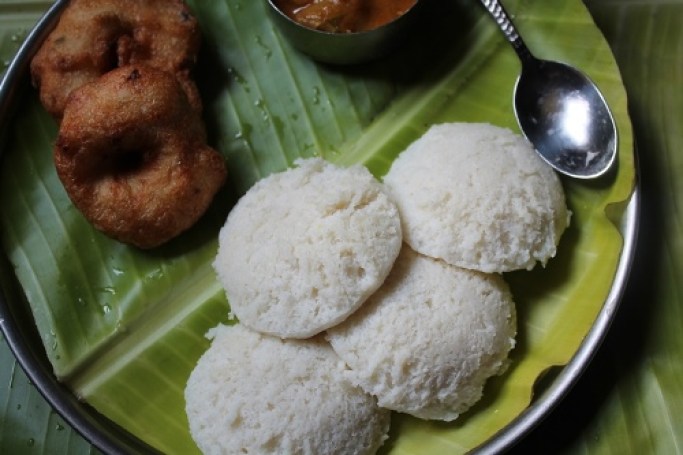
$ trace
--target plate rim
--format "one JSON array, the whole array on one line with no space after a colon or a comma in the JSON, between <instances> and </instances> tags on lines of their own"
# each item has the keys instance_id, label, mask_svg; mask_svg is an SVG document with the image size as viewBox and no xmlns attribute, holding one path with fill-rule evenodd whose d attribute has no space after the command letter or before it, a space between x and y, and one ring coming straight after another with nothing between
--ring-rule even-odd
<instances>
[{"instance_id":1,"label":"plate rim","mask_svg":"<svg viewBox=\"0 0 683 455\"><path fill-rule=\"evenodd\" d=\"M626 207L617 227L624 241L610 292L579 348L546 390L538 397L534 397L531 404L501 430L488 440L472 450L473 453L500 453L509 450L544 420L566 396L586 370L607 334L617 312L626 288L636 251L641 203L637 150L634 150L635 179L632 192L625 202ZM22 330L17 323L15 314L7 303L4 291L0 288L0 329L17 362L39 392L56 412L76 431L91 444L104 453L109 454L148 453L155 454L160 452L100 413L85 402L81 401L55 377L45 353L31 347L26 338L26 330ZM68 0L56 0L43 15L29 33L10 63L4 76L0 82L0 120L9 117L16 103L17 92L27 72L30 60L55 25ZM4 141L4 131L0 131L0 142Z\"/></svg>"},{"instance_id":2,"label":"plate rim","mask_svg":"<svg viewBox=\"0 0 683 455\"><path fill-rule=\"evenodd\" d=\"M539 397L532 397L532 403L506 426L488 440L474 449L472 453L501 453L511 449L526 435L539 425L553 411L572 389L586 370L602 344L614 320L627 287L636 252L641 210L641 190L638 177L639 169L636 150L634 150L635 181L631 195L624 202L626 206L616 226L624 241L610 291L592 325L577 350L566 365L561 366L562 370L554 379L549 387L542 392Z\"/></svg>"}]
</instances>

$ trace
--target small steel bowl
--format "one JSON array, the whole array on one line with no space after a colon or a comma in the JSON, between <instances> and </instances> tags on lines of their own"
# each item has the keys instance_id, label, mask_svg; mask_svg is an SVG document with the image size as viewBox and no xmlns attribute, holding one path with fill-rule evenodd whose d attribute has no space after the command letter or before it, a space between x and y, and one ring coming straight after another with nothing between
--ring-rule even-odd
<instances>
[{"instance_id":1,"label":"small steel bowl","mask_svg":"<svg viewBox=\"0 0 683 455\"><path fill-rule=\"evenodd\" d=\"M356 32L331 32L314 29L301 24L288 16L276 5L275 0L268 0L269 8L274 21L283 35L291 42L294 47L316 60L321 62L339 65L347 65L363 63L385 56L400 46L402 42L409 34L409 29L413 28L417 22L419 6L425 0L417 0L410 10L393 20L372 30Z\"/></svg>"}]
</instances>

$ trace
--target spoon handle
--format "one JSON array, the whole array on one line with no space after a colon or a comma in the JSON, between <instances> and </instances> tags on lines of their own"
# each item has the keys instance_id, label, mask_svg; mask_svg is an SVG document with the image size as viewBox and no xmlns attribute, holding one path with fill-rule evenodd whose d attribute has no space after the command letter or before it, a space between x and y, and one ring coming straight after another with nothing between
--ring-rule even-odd
<instances>
[{"instance_id":1,"label":"spoon handle","mask_svg":"<svg viewBox=\"0 0 683 455\"><path fill-rule=\"evenodd\" d=\"M517 31L513 22L501 3L497 0L480 0L482 4L487 10L493 18L507 39L512 45L514 49L517 53L520 59L524 62L534 58Z\"/></svg>"}]
</instances>

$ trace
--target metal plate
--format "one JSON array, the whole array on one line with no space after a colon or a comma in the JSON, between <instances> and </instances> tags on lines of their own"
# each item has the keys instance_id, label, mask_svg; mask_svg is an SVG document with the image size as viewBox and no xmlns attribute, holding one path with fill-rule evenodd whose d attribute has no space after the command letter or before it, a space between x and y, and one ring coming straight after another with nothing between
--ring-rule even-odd
<instances>
[{"instance_id":1,"label":"metal plate","mask_svg":"<svg viewBox=\"0 0 683 455\"><path fill-rule=\"evenodd\" d=\"M157 453L153 448L101 415L91 407L80 401L64 386L57 381L34 326L27 322L32 317L28 308L8 304L9 295L0 295L0 327L11 349L32 382L46 399L65 420L95 446L105 453ZM602 342L618 309L619 303L625 288L635 251L640 205L639 188L638 183L624 211L619 228L624 240L624 245L610 293L591 329L569 364L563 367L541 394L533 399L532 404L511 423L491 439L476 450L482 453L498 453L510 448L549 414L578 380ZM22 90L28 89L27 78L28 65L33 55L55 24L66 1L58 0L48 11L29 34L8 68L5 77L0 84L0 125L7 125ZM0 271L9 273L9 265L3 257L3 267Z\"/></svg>"}]
</instances>

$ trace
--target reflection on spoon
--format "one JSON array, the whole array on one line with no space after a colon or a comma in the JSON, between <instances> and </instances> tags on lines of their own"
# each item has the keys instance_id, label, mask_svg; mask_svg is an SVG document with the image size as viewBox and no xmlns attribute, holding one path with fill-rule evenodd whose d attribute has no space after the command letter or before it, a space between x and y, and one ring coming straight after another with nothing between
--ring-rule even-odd
<instances>
[{"instance_id":1,"label":"reflection on spoon","mask_svg":"<svg viewBox=\"0 0 683 455\"><path fill-rule=\"evenodd\" d=\"M561 63L539 59L533 56L522 40L502 5L496 0L481 0L519 56L522 64L522 70L514 89L514 110L521 130L545 161L559 172L572 177L584 179L594 178L605 174L615 162L617 146L617 134L614 119L600 91L588 77L571 66Z\"/></svg>"}]
</instances>

